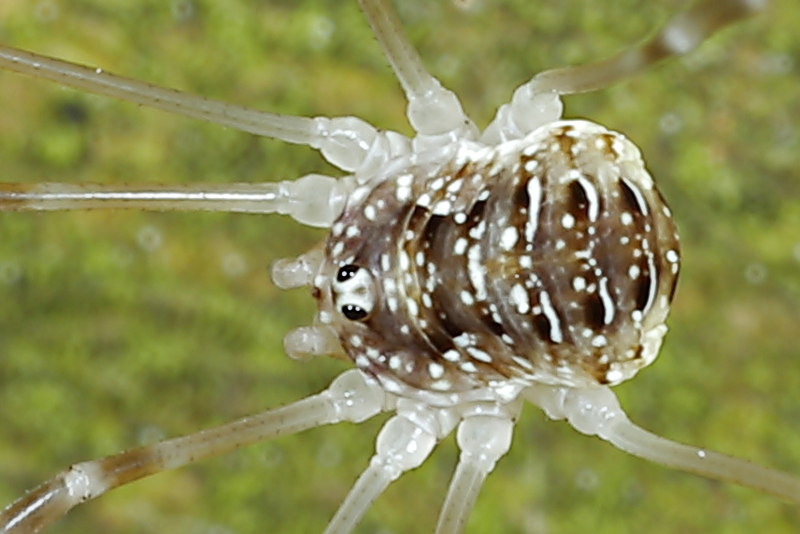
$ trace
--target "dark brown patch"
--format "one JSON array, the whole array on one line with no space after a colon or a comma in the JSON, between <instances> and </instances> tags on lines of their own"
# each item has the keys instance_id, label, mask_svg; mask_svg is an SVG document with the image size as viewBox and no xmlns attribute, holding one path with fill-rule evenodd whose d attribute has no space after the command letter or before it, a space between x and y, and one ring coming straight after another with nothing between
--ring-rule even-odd
<instances>
[{"instance_id":1,"label":"dark brown patch","mask_svg":"<svg viewBox=\"0 0 800 534\"><path fill-rule=\"evenodd\" d=\"M530 201L530 197L527 191L527 181L524 181L516 185L514 192L513 204L518 208L521 208L527 211L528 206ZM521 159L521 168L524 168L525 162L529 161L529 159Z\"/></svg>"},{"instance_id":2,"label":"dark brown patch","mask_svg":"<svg viewBox=\"0 0 800 534\"><path fill-rule=\"evenodd\" d=\"M427 328L423 332L432 345L439 353L443 353L453 348L452 337L452 333L447 333L439 329Z\"/></svg>"},{"instance_id":3,"label":"dark brown patch","mask_svg":"<svg viewBox=\"0 0 800 534\"><path fill-rule=\"evenodd\" d=\"M644 271L638 279L638 284L636 288L636 303L635 310L643 311L648 301L650 286L653 282L648 274L644 274Z\"/></svg>"},{"instance_id":4,"label":"dark brown patch","mask_svg":"<svg viewBox=\"0 0 800 534\"><path fill-rule=\"evenodd\" d=\"M444 316L439 318L439 323L444 330L453 338L458 336L463 333L463 329L458 325L454 323L449 315L446 311L442 311Z\"/></svg>"},{"instance_id":5,"label":"dark brown patch","mask_svg":"<svg viewBox=\"0 0 800 534\"><path fill-rule=\"evenodd\" d=\"M550 333L551 325L549 321L544 315L540 314L534 316L533 320L533 324L535 328L540 339L550 341Z\"/></svg>"},{"instance_id":6,"label":"dark brown patch","mask_svg":"<svg viewBox=\"0 0 800 534\"><path fill-rule=\"evenodd\" d=\"M425 225L423 232L424 237L424 241L427 246L434 241L438 232L440 227L444 221L446 217L439 215L432 215L428 220Z\"/></svg>"},{"instance_id":7,"label":"dark brown patch","mask_svg":"<svg viewBox=\"0 0 800 534\"><path fill-rule=\"evenodd\" d=\"M619 180L620 191L622 200L628 211L641 215L645 215L642 212L634 192L630 187L625 180Z\"/></svg>"},{"instance_id":8,"label":"dark brown patch","mask_svg":"<svg viewBox=\"0 0 800 534\"><path fill-rule=\"evenodd\" d=\"M679 273L676 273L672 278L671 284L669 290L668 298L669 302L672 302L674 297L677 286L678 279L679 277Z\"/></svg>"},{"instance_id":9,"label":"dark brown patch","mask_svg":"<svg viewBox=\"0 0 800 534\"><path fill-rule=\"evenodd\" d=\"M470 210L468 217L470 222L474 224L478 224L481 220L486 207L486 201L481 201L475 203Z\"/></svg>"},{"instance_id":10,"label":"dark brown patch","mask_svg":"<svg viewBox=\"0 0 800 534\"><path fill-rule=\"evenodd\" d=\"M587 210L589 201L585 191L578 181L574 180L568 184L569 193L568 206L567 208L570 214L578 215L584 218L588 218Z\"/></svg>"},{"instance_id":11,"label":"dark brown patch","mask_svg":"<svg viewBox=\"0 0 800 534\"><path fill-rule=\"evenodd\" d=\"M605 309L601 297L596 292L588 295L584 304L586 325L594 331L599 331L603 328L604 324Z\"/></svg>"},{"instance_id":12,"label":"dark brown patch","mask_svg":"<svg viewBox=\"0 0 800 534\"><path fill-rule=\"evenodd\" d=\"M506 332L502 325L493 320L490 315L483 315L482 319L484 323L493 334L498 337L506 333Z\"/></svg>"}]
</instances>

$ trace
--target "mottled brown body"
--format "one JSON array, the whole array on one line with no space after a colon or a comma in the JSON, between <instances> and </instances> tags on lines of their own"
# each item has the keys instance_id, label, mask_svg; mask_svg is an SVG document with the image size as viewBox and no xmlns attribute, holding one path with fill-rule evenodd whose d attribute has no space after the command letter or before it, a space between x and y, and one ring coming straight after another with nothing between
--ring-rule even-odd
<instances>
[{"instance_id":1,"label":"mottled brown body","mask_svg":"<svg viewBox=\"0 0 800 534\"><path fill-rule=\"evenodd\" d=\"M376 185L368 184L358 190L335 225L326 247L331 279L346 266L345 279L321 288L321 322L333 325L345 350L357 365L381 380L421 390L451 392L483 387L508 379L574 386L617 383L631 377L656 357L678 274L678 237L669 211L646 171L637 148L621 135L585 121L563 121L541 128L524 139L489 148L465 143L434 171L411 164Z\"/></svg>"}]
</instances>

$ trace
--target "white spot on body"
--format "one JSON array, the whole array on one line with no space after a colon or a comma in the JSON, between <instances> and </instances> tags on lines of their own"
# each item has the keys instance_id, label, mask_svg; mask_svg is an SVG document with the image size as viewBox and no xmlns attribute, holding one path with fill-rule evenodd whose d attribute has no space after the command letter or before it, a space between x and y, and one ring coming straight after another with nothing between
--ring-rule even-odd
<instances>
[{"instance_id":1,"label":"white spot on body","mask_svg":"<svg viewBox=\"0 0 800 534\"><path fill-rule=\"evenodd\" d=\"M462 370L468 373L475 373L479 370L478 369L472 362L467 361L462 363L459 366Z\"/></svg>"},{"instance_id":2,"label":"white spot on body","mask_svg":"<svg viewBox=\"0 0 800 534\"><path fill-rule=\"evenodd\" d=\"M589 220L592 222L596 221L599 213L599 199L597 190L593 184L583 176L579 176L577 180L579 184L584 190L588 203L587 209Z\"/></svg>"},{"instance_id":3,"label":"white spot on body","mask_svg":"<svg viewBox=\"0 0 800 534\"><path fill-rule=\"evenodd\" d=\"M485 300L487 296L485 281L486 268L481 263L481 246L476 244L469 248L467 255L468 259L467 266L469 279L475 289L474 297L478 300Z\"/></svg>"},{"instance_id":4,"label":"white spot on body","mask_svg":"<svg viewBox=\"0 0 800 534\"><path fill-rule=\"evenodd\" d=\"M550 324L550 337L553 342L560 343L563 341L563 335L560 324L560 320L555 310L552 305L548 292L542 291L540 294L540 303L544 314L547 318Z\"/></svg>"},{"instance_id":5,"label":"white spot on body","mask_svg":"<svg viewBox=\"0 0 800 534\"><path fill-rule=\"evenodd\" d=\"M459 178L451 183L447 186L446 190L451 193L455 193L459 191L461 188L463 184L463 179Z\"/></svg>"},{"instance_id":6,"label":"white spot on body","mask_svg":"<svg viewBox=\"0 0 800 534\"><path fill-rule=\"evenodd\" d=\"M444 368L441 364L434 362L428 363L428 372L431 378L436 379L441 378L444 374Z\"/></svg>"},{"instance_id":7,"label":"white spot on body","mask_svg":"<svg viewBox=\"0 0 800 534\"><path fill-rule=\"evenodd\" d=\"M540 206L542 194L542 190L540 182L537 178L531 178L526 185L526 189L529 197L528 212L528 218L525 227L525 239L529 242L533 242L534 236L537 229Z\"/></svg>"},{"instance_id":8,"label":"white spot on body","mask_svg":"<svg viewBox=\"0 0 800 534\"><path fill-rule=\"evenodd\" d=\"M475 359L482 362L487 363L491 363L492 359L491 355L484 351L480 349L471 346L466 348L467 352Z\"/></svg>"},{"instance_id":9,"label":"white spot on body","mask_svg":"<svg viewBox=\"0 0 800 534\"><path fill-rule=\"evenodd\" d=\"M459 255L463 255L466 250L468 243L467 238L460 237L456 239L453 249L454 254Z\"/></svg>"},{"instance_id":10,"label":"white spot on body","mask_svg":"<svg viewBox=\"0 0 800 534\"><path fill-rule=\"evenodd\" d=\"M584 290L586 287L586 279L580 276L577 276L573 278L572 282L572 286L574 290L579 292Z\"/></svg>"},{"instance_id":11,"label":"white spot on body","mask_svg":"<svg viewBox=\"0 0 800 534\"><path fill-rule=\"evenodd\" d=\"M401 271L405 272L409 270L410 264L410 259L407 253L403 249L399 255L399 264Z\"/></svg>"},{"instance_id":12,"label":"white spot on body","mask_svg":"<svg viewBox=\"0 0 800 534\"><path fill-rule=\"evenodd\" d=\"M642 311L645 313L649 310L654 302L658 281L657 272L652 252L647 251L647 260L649 277L648 298L646 303Z\"/></svg>"},{"instance_id":13,"label":"white spot on body","mask_svg":"<svg viewBox=\"0 0 800 534\"><path fill-rule=\"evenodd\" d=\"M675 263L678 262L679 258L678 253L674 250L670 249L665 253L665 257L667 261L671 263Z\"/></svg>"},{"instance_id":14,"label":"white spot on body","mask_svg":"<svg viewBox=\"0 0 800 534\"><path fill-rule=\"evenodd\" d=\"M445 216L449 215L453 206L449 200L441 200L435 204L432 211L434 215Z\"/></svg>"},{"instance_id":15,"label":"white spot on body","mask_svg":"<svg viewBox=\"0 0 800 534\"><path fill-rule=\"evenodd\" d=\"M607 283L608 285L608 277L602 277L599 282L599 293L604 309L604 324L609 325L612 321L615 314L615 307L614 302L609 293Z\"/></svg>"},{"instance_id":16,"label":"white spot on body","mask_svg":"<svg viewBox=\"0 0 800 534\"><path fill-rule=\"evenodd\" d=\"M457 346L462 347L467 347L475 344L477 340L474 334L471 334L467 332L464 332L454 338L453 337L453 341Z\"/></svg>"},{"instance_id":17,"label":"white spot on body","mask_svg":"<svg viewBox=\"0 0 800 534\"><path fill-rule=\"evenodd\" d=\"M469 230L469 236L476 240L480 239L483 235L485 231L486 227L486 222L482 219L479 224Z\"/></svg>"},{"instance_id":18,"label":"white spot on body","mask_svg":"<svg viewBox=\"0 0 800 534\"><path fill-rule=\"evenodd\" d=\"M411 174L406 174L399 176L397 179L397 183L399 186L403 186L407 187L411 185L413 180L413 175Z\"/></svg>"},{"instance_id":19,"label":"white spot on body","mask_svg":"<svg viewBox=\"0 0 800 534\"><path fill-rule=\"evenodd\" d=\"M403 186L398 186L396 193L396 199L400 202L407 202L411 197L411 188Z\"/></svg>"},{"instance_id":20,"label":"white spot on body","mask_svg":"<svg viewBox=\"0 0 800 534\"><path fill-rule=\"evenodd\" d=\"M431 308L432 306L432 299L430 294L428 293L423 293L421 297L422 299L423 305L427 308Z\"/></svg>"},{"instance_id":21,"label":"white spot on body","mask_svg":"<svg viewBox=\"0 0 800 534\"><path fill-rule=\"evenodd\" d=\"M461 359L461 355L457 350L451 349L443 353L443 358L448 361L453 362L457 362Z\"/></svg>"},{"instance_id":22,"label":"white spot on body","mask_svg":"<svg viewBox=\"0 0 800 534\"><path fill-rule=\"evenodd\" d=\"M415 317L419 315L419 310L417 302L412 298L407 296L406 301L406 305L410 314Z\"/></svg>"},{"instance_id":23,"label":"white spot on body","mask_svg":"<svg viewBox=\"0 0 800 534\"><path fill-rule=\"evenodd\" d=\"M507 251L511 249L516 243L518 239L518 233L517 229L513 226L507 226L501 234L500 243L501 248Z\"/></svg>"},{"instance_id":24,"label":"white spot on body","mask_svg":"<svg viewBox=\"0 0 800 534\"><path fill-rule=\"evenodd\" d=\"M523 286L519 284L515 284L511 290L510 296L511 300L515 305L518 313L525 314L530 311L530 305L528 293Z\"/></svg>"},{"instance_id":25,"label":"white spot on body","mask_svg":"<svg viewBox=\"0 0 800 534\"><path fill-rule=\"evenodd\" d=\"M535 370L532 364L527 360L523 358L516 356L512 356L512 360L516 362L519 365L527 370L531 371Z\"/></svg>"}]
</instances>

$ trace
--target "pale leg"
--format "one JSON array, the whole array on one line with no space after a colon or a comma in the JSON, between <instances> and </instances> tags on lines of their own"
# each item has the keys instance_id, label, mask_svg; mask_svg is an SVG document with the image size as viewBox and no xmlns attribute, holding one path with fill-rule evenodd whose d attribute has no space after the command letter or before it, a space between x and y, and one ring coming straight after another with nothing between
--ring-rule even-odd
<instances>
[{"instance_id":1,"label":"pale leg","mask_svg":"<svg viewBox=\"0 0 800 534\"><path fill-rule=\"evenodd\" d=\"M636 456L671 467L698 474L709 478L727 481L757 489L800 504L800 478L713 451L672 441L648 432L631 422L620 406L616 397L609 388L577 389L542 386L533 386L525 390L524 395L527 400L539 406L553 419L565 419L579 432L600 437L622 450Z\"/></svg>"},{"instance_id":2,"label":"pale leg","mask_svg":"<svg viewBox=\"0 0 800 534\"><path fill-rule=\"evenodd\" d=\"M101 459L78 463L63 471L48 481L30 491L0 513L0 532L22 534L37 532L57 520L77 505L97 497L115 488L152 474L186 465L251 444L315 427L344 421L361 422L386 409L392 402L386 393L356 370L350 370L339 376L325 391L289 405L193 434L140 447Z\"/></svg>"}]
</instances>

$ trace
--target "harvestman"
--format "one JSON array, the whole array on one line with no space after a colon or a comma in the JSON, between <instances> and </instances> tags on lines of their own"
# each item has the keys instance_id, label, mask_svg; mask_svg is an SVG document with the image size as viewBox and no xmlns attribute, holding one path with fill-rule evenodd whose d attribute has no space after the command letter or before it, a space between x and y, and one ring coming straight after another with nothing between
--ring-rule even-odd
<instances>
[{"instance_id":1,"label":"harvestman","mask_svg":"<svg viewBox=\"0 0 800 534\"><path fill-rule=\"evenodd\" d=\"M133 187L49 183L0 185L0 210L54 210L123 208L288 214L303 224L331 228L329 242L295 259L277 263L272 279L282 288L311 286L321 308L314 325L288 333L285 342L289 354L347 354L360 369L343 372L325 391L289 405L211 429L72 466L8 506L0 517L4 532L35 532L54 522L73 507L133 480L270 438L340 421L360 422L382 411L396 412L377 437L377 452L327 527L327 532L349 533L379 494L405 471L421 465L441 438L456 430L461 455L439 518L437 532L461 532L484 480L510 446L513 426L524 399L540 407L552 419L565 419L580 432L601 437L629 453L673 467L763 490L800 503L800 479L711 451L675 443L642 430L628 420L608 386L630 378L657 356L677 272L678 249L670 214L642 166L636 149L622 136L585 121L561 121L560 95L596 90L642 70L661 59L688 52L721 27L761 8L761 1L701 2L690 11L673 18L653 39L614 58L591 65L545 71L517 89L483 133L464 115L457 97L426 72L386 0L360 0L360 4L408 99L407 118L417 134L412 138L376 128L354 117L312 119L263 113L192 96L12 48L0 47L0 67L320 150L327 160L351 175L338 179L314 174L281 183ZM513 284L493 305L486 282L489 266L503 270L517 245L523 246L517 267L530 269L539 248L551 246L588 261L599 280L594 286L580 275L569 278L572 290L584 295L588 318L576 319L559 298L569 291L548 292L537 276L529 275L530 285ZM402 244L375 258L376 267L348 249L391 206L406 206L412 211L399 236ZM615 226L639 226L637 260L601 254L594 233L617 231ZM436 269L453 268L435 263L439 236L452 234L453 265L464 259L452 282L435 276ZM504 212L482 213L492 209L496 184L506 179L513 185L520 223ZM569 188L580 217L564 208L557 229L538 224L538 214L554 206ZM459 283L470 289L457 292L465 313L442 310L428 317L426 309L438 309L430 295L444 295ZM409 324L425 333L427 345L415 352L385 340L411 339ZM476 332L450 330L478 316L495 336L484 340ZM623 263L630 290L615 289L626 277L614 271L616 263ZM592 251L569 248L569 239L592 244ZM558 274L579 262L552 260ZM493 245L482 240L484 232L497 231ZM609 182L619 187L623 194L606 192ZM496 246L499 256L483 254L488 246ZM586 355L567 350L586 346ZM620 242L627 246L631 238L623 232ZM617 204L631 211L611 212ZM433 356L417 362L427 350Z\"/></svg>"}]
</instances>

